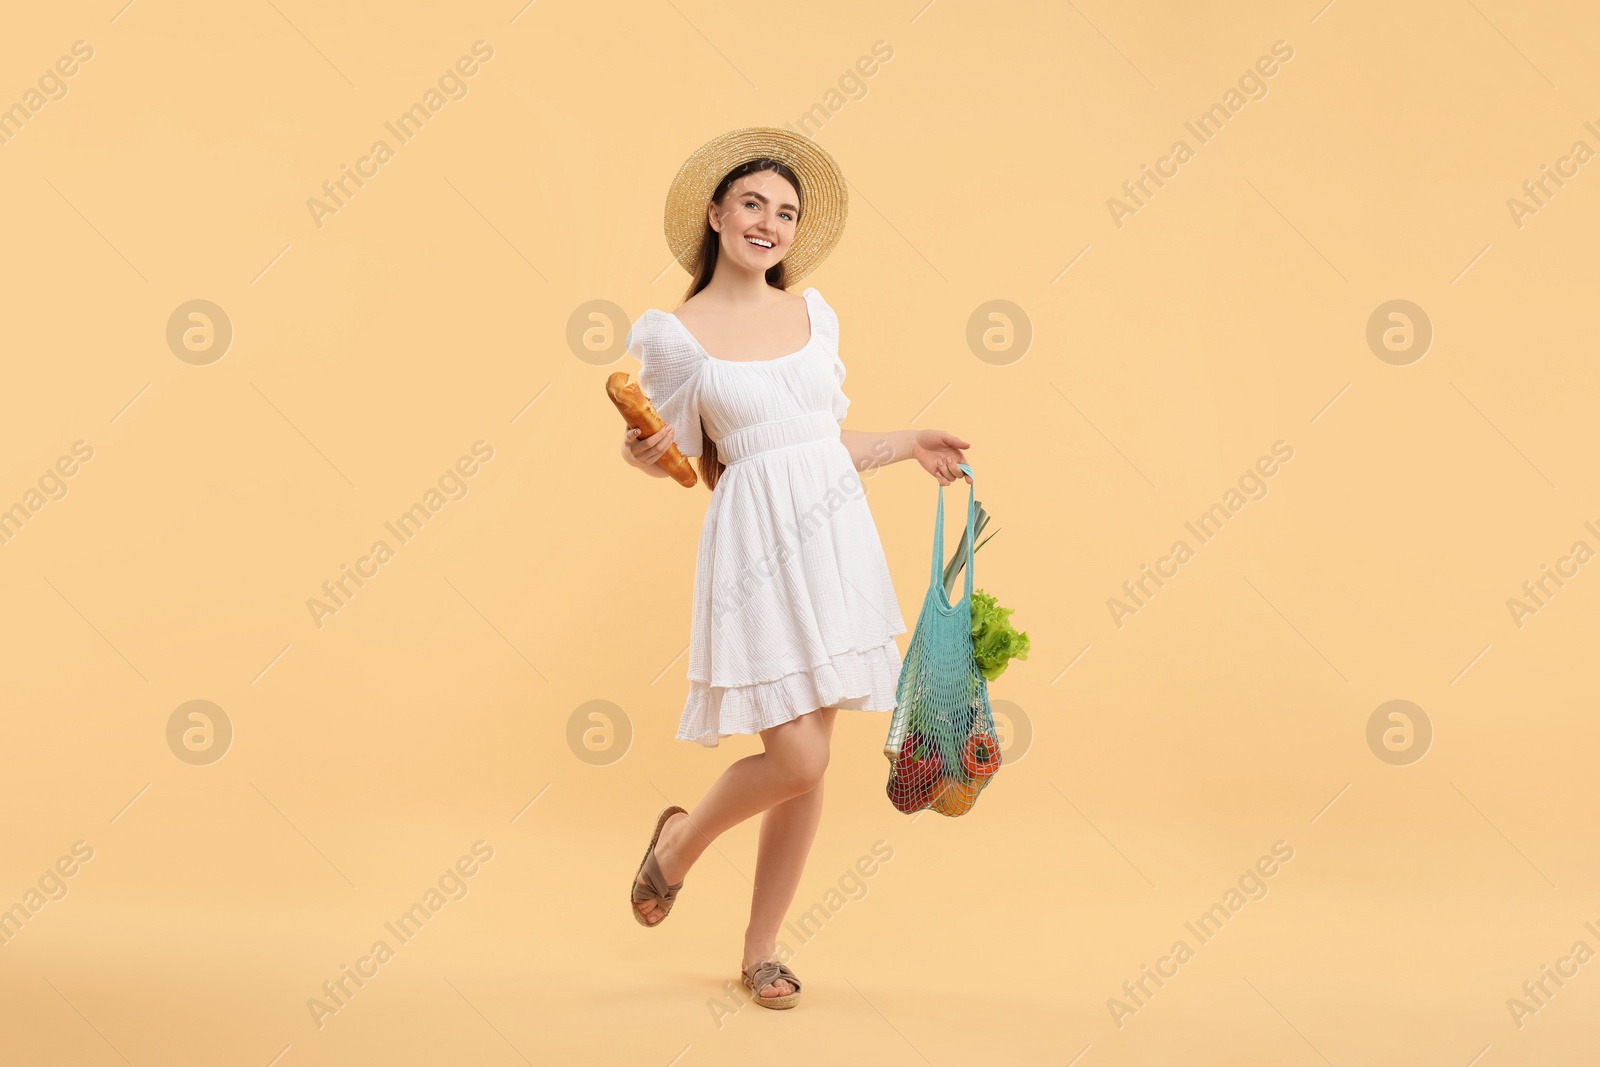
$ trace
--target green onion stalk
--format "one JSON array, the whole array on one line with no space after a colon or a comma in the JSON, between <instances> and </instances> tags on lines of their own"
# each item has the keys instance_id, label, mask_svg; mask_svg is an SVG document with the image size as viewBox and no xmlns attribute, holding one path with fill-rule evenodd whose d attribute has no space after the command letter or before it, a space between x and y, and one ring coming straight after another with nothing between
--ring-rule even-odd
<instances>
[{"instance_id":1,"label":"green onion stalk","mask_svg":"<svg viewBox=\"0 0 1600 1067\"><path fill-rule=\"evenodd\" d=\"M1004 672L1011 659L1026 659L1030 648L1028 633L1016 631L1008 619L1015 610L1001 607L993 596L974 586L970 601L971 621L975 659L986 680L992 682ZM943 571L943 583L946 599L951 596L956 581L965 565L967 552L967 532L964 526L953 556ZM981 537L990 517L978 500L974 506L974 537ZM973 551L974 556L995 535L991 534L977 543Z\"/></svg>"}]
</instances>

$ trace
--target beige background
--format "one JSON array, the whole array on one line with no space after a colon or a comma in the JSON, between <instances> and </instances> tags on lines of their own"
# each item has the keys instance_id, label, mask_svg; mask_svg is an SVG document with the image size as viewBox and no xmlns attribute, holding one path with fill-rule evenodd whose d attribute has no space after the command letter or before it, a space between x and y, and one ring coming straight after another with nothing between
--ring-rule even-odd
<instances>
[{"instance_id":1,"label":"beige background","mask_svg":"<svg viewBox=\"0 0 1600 1067\"><path fill-rule=\"evenodd\" d=\"M7 1064L575 1063L1559 1064L1593 1050L1600 952L1593 685L1600 565L1588 563L1519 627L1506 602L1581 541L1600 550L1592 315L1600 177L1592 160L1519 226L1507 201L1574 150L1600 150L1596 15L1579 2L931 4L424 4L114 1L15 8L0 39L0 103L20 102L79 40L94 52L0 147L0 190L10 207L3 279L0 506L41 504L0 548L5 726L0 902L39 906L0 950ZM885 714L841 713L821 830L791 916L823 915L790 959L808 987L798 1012L732 1011L757 825L739 826L693 872L669 926L645 932L624 913L623 894L660 806L691 802L754 738L709 751L678 741L695 545L708 494L645 478L617 460L621 423L601 393L632 315L679 304L686 282L660 236L665 186L693 147L735 125L802 123L851 181L850 226L814 283L840 313L852 429L945 428L961 434L999 535L978 555L978 583L1013 608L1034 649L991 688L1011 732L1010 764L968 817L899 816L883 798ZM867 483L908 625L925 590L936 482L906 462ZM305 605L481 441L493 457L320 628ZM1120 628L1107 605L1280 440L1294 456ZM307 205L481 39L494 55L319 228ZM1392 299L1419 305L1435 334L1422 359L1394 366L1367 345L1368 318ZM1390 699L1420 706L1434 734L1423 759L1394 766L1367 745L1368 719ZM167 345L167 321L190 300L214 301L233 326L231 346L186 363ZM234 731L221 760L190 765L167 740L176 708L213 701ZM1207 144L1186 129L1281 41L1294 52ZM1207 944L1186 929L1281 841L1294 852ZM382 938L397 950L319 1029L306 1003ZM1120 228L1106 203L1181 138L1194 153ZM465 855L473 877L404 945L385 930ZM1585 964L1518 1024L1507 1002L1582 943ZM594 766L567 739L594 700L619 733ZM1122 991L1182 939L1194 953L1140 1006ZM968 344L973 317L1032 340L994 353ZM45 474L80 441L93 455L58 484ZM954 530L966 486L945 494Z\"/></svg>"}]
</instances>

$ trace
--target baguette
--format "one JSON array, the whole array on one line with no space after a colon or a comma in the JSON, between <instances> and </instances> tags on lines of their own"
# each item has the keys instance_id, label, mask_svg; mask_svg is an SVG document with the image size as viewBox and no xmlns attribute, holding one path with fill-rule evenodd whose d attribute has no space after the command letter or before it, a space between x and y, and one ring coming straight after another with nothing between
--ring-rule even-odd
<instances>
[{"instance_id":1,"label":"baguette","mask_svg":"<svg viewBox=\"0 0 1600 1067\"><path fill-rule=\"evenodd\" d=\"M623 417L628 426L638 429L642 436L650 436L660 431L665 424L649 398L644 395L637 382L627 372L615 372L606 379L606 392ZM689 461L674 442L657 462L676 481L685 487L693 487L697 482L697 477Z\"/></svg>"}]
</instances>

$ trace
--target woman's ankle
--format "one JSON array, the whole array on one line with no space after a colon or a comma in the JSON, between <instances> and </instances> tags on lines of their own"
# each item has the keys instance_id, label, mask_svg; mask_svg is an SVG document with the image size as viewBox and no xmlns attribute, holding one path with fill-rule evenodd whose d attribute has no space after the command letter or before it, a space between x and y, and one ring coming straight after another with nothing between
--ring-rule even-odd
<instances>
[{"instance_id":1,"label":"woman's ankle","mask_svg":"<svg viewBox=\"0 0 1600 1067\"><path fill-rule=\"evenodd\" d=\"M777 954L775 937L760 937L752 938L747 934L743 951L743 962L748 964L776 958Z\"/></svg>"},{"instance_id":2,"label":"woman's ankle","mask_svg":"<svg viewBox=\"0 0 1600 1067\"><path fill-rule=\"evenodd\" d=\"M657 848L658 861L664 861L666 865L685 872L696 862L704 848L704 843L690 822L689 815L675 815L663 829Z\"/></svg>"}]
</instances>

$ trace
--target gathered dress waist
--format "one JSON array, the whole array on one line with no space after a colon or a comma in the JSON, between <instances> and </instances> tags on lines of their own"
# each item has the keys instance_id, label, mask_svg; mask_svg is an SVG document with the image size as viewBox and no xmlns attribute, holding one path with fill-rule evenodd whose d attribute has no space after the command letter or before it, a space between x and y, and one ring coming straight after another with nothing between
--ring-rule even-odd
<instances>
[{"instance_id":1,"label":"gathered dress waist","mask_svg":"<svg viewBox=\"0 0 1600 1067\"><path fill-rule=\"evenodd\" d=\"M817 441L836 440L840 439L840 424L830 412L818 411L788 418L757 423L730 432L716 441L719 461L731 465L771 451Z\"/></svg>"}]
</instances>

